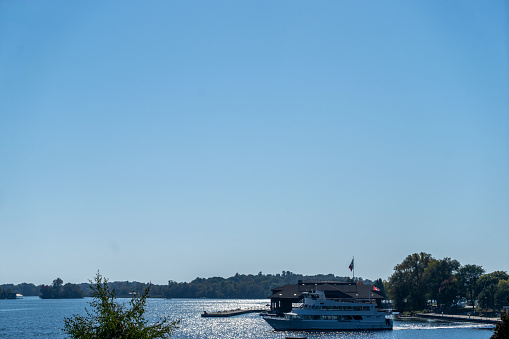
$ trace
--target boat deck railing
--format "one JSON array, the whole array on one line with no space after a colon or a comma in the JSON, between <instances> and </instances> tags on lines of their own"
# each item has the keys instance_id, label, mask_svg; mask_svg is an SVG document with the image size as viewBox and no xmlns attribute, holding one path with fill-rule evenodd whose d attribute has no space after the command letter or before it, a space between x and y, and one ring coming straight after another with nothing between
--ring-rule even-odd
<instances>
[{"instance_id":1,"label":"boat deck railing","mask_svg":"<svg viewBox=\"0 0 509 339\"><path fill-rule=\"evenodd\" d=\"M377 301L362 300L356 299L348 299L330 298L325 299L328 301L342 302L347 303L351 303L367 305L377 305L376 302ZM295 306L295 307L299 307L305 304L302 302L297 304L300 304ZM298 303L294 303L294 305L296 304Z\"/></svg>"}]
</instances>

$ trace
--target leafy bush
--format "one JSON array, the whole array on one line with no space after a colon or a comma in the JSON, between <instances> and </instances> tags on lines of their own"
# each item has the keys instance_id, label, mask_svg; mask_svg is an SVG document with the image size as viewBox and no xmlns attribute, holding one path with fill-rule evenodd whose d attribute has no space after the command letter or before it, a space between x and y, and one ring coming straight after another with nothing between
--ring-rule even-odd
<instances>
[{"instance_id":1,"label":"leafy bush","mask_svg":"<svg viewBox=\"0 0 509 339\"><path fill-rule=\"evenodd\" d=\"M108 280L102 277L98 272L95 278L95 284L91 285L93 301L89 304L95 310L91 311L86 309L86 316L76 315L65 319L65 326L63 330L72 338L88 339L97 338L130 338L135 339L164 338L168 338L178 327L180 320L170 321L169 317L165 317L153 324L149 324L144 315L146 306L146 299L149 293L150 285L146 288L144 293L139 297L134 296L128 303L130 307L126 307L125 303L119 303L115 301L115 291L109 289Z\"/></svg>"}]
</instances>

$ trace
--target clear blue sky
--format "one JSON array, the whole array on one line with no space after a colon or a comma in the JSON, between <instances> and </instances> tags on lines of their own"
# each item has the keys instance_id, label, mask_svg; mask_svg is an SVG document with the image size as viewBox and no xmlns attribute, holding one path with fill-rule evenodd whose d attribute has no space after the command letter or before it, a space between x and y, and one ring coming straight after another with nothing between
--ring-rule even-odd
<instances>
[{"instance_id":1,"label":"clear blue sky","mask_svg":"<svg viewBox=\"0 0 509 339\"><path fill-rule=\"evenodd\" d=\"M137 280L165 284L168 280L189 281L195 278L290 271L305 274L332 273L348 277L351 257L356 257L356 277L386 279L407 254L424 251L438 258L451 257L465 264L482 265L488 272L509 269L509 6L507 1L281 1L3 1L0 6L0 283L49 283L58 276L66 282L85 282L99 271L111 280Z\"/></svg>"}]
</instances>

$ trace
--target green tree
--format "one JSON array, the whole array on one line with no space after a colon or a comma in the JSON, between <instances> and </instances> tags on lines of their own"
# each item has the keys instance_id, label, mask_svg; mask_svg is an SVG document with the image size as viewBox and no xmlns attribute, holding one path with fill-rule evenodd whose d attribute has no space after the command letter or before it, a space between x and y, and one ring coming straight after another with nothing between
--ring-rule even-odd
<instances>
[{"instance_id":1,"label":"green tree","mask_svg":"<svg viewBox=\"0 0 509 339\"><path fill-rule=\"evenodd\" d=\"M457 305L459 294L460 296L460 286L456 277L452 276L450 278L443 281L439 289L438 296L438 300L439 300L446 305L446 308L450 307L453 304Z\"/></svg>"},{"instance_id":2,"label":"green tree","mask_svg":"<svg viewBox=\"0 0 509 339\"><path fill-rule=\"evenodd\" d=\"M1 285L0 288L0 299L7 299L7 298L9 295L9 290L5 291L2 287Z\"/></svg>"},{"instance_id":3,"label":"green tree","mask_svg":"<svg viewBox=\"0 0 509 339\"><path fill-rule=\"evenodd\" d=\"M497 285L497 288L495 294L495 308L500 309L504 306L509 306L509 280L500 280Z\"/></svg>"},{"instance_id":4,"label":"green tree","mask_svg":"<svg viewBox=\"0 0 509 339\"><path fill-rule=\"evenodd\" d=\"M497 289L497 285L493 284L491 284L487 286L478 294L478 304L481 308L486 310L495 308L495 294Z\"/></svg>"},{"instance_id":5,"label":"green tree","mask_svg":"<svg viewBox=\"0 0 509 339\"><path fill-rule=\"evenodd\" d=\"M22 283L18 285L19 291L19 293L25 296L37 296L39 292L38 289L38 287L31 283Z\"/></svg>"},{"instance_id":6,"label":"green tree","mask_svg":"<svg viewBox=\"0 0 509 339\"><path fill-rule=\"evenodd\" d=\"M474 313L475 313L475 298L476 300L475 288L477 281L483 274L485 271L482 266L474 265L467 264L459 269L457 275L458 280L461 286L466 290L466 294L470 299Z\"/></svg>"},{"instance_id":7,"label":"green tree","mask_svg":"<svg viewBox=\"0 0 509 339\"><path fill-rule=\"evenodd\" d=\"M430 254L422 252L420 253L415 253L406 257L403 262L394 268L395 271L389 280L389 294L395 305L398 310L423 310L426 306L426 290L424 280L424 272L433 258Z\"/></svg>"},{"instance_id":8,"label":"green tree","mask_svg":"<svg viewBox=\"0 0 509 339\"><path fill-rule=\"evenodd\" d=\"M500 280L505 280L509 279L509 275L504 271L494 271L494 272L483 274L477 281L475 288L476 293L480 293L482 290L491 285L497 285Z\"/></svg>"},{"instance_id":9,"label":"green tree","mask_svg":"<svg viewBox=\"0 0 509 339\"><path fill-rule=\"evenodd\" d=\"M58 297L63 298L81 298L83 297L83 293L79 285L70 283L66 283L66 284L62 286L60 296Z\"/></svg>"},{"instance_id":10,"label":"green tree","mask_svg":"<svg viewBox=\"0 0 509 339\"><path fill-rule=\"evenodd\" d=\"M168 338L178 328L179 320L171 321L167 316L153 324L149 324L145 317L146 299L148 296L150 285L140 297L135 297L130 300L128 308L125 304L115 302L115 290L110 290L107 279L102 277L98 272L95 278L95 284L91 285L93 301L89 304L95 309L92 311L86 310L86 316L76 315L65 319L65 324L64 331L73 338L89 339L98 338L110 339L111 338L144 339L153 338Z\"/></svg>"},{"instance_id":11,"label":"green tree","mask_svg":"<svg viewBox=\"0 0 509 339\"><path fill-rule=\"evenodd\" d=\"M452 291L448 288L447 294L441 293L439 291L445 287L441 285L446 281L449 281L448 287L451 287L450 283L452 282L451 277L460 267L460 263L456 260L447 257L441 260L431 259L424 271L424 282L429 292L429 299L437 301L437 307L441 307L442 304L450 304L450 298L449 293ZM448 300L441 300L441 296L446 295L448 296Z\"/></svg>"},{"instance_id":12,"label":"green tree","mask_svg":"<svg viewBox=\"0 0 509 339\"><path fill-rule=\"evenodd\" d=\"M61 288L63 284L63 280L59 278L58 278L54 280L53 279L52 287L57 290Z\"/></svg>"},{"instance_id":13,"label":"green tree","mask_svg":"<svg viewBox=\"0 0 509 339\"><path fill-rule=\"evenodd\" d=\"M63 282L60 278L56 278L51 286L41 285L40 290L40 295L39 293L40 298L45 299L50 299L73 298L83 298L83 293L79 285L75 284L68 283L63 286Z\"/></svg>"},{"instance_id":14,"label":"green tree","mask_svg":"<svg viewBox=\"0 0 509 339\"><path fill-rule=\"evenodd\" d=\"M493 309L497 308L495 296L497 292L498 283L503 280L508 280L509 276L506 272L502 271L494 271L494 272L482 275L478 280L475 289L478 294L478 298L479 304L482 308L487 309Z\"/></svg>"},{"instance_id":15,"label":"green tree","mask_svg":"<svg viewBox=\"0 0 509 339\"><path fill-rule=\"evenodd\" d=\"M40 293L39 297L43 299L53 299L58 298L58 291L57 289L47 285L41 285L40 289Z\"/></svg>"}]
</instances>

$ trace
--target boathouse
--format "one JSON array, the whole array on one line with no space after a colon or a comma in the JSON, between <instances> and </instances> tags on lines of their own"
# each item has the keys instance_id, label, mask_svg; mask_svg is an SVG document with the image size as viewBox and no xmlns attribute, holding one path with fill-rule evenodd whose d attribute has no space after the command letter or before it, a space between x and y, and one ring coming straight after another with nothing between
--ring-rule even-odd
<instances>
[{"instance_id":1,"label":"boathouse","mask_svg":"<svg viewBox=\"0 0 509 339\"><path fill-rule=\"evenodd\" d=\"M366 301L370 300L376 302L378 306L381 306L381 301L385 298L374 289L372 285L368 285L343 282L304 282L299 280L297 284L290 284L272 289L273 294L269 297L271 300L271 313L279 314L291 311L293 303L298 303L302 302L303 292L310 292L317 289L325 293L326 298L331 299L339 299L345 301L352 300L359 300Z\"/></svg>"}]
</instances>

